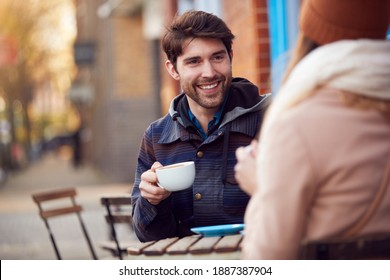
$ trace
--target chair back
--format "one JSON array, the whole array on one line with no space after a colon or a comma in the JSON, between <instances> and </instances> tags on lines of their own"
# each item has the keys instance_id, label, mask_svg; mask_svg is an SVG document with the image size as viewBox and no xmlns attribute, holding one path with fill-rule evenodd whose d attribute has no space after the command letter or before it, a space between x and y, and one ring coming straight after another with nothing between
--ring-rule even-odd
<instances>
[{"instance_id":1,"label":"chair back","mask_svg":"<svg viewBox=\"0 0 390 280\"><path fill-rule=\"evenodd\" d=\"M83 209L81 205L77 204L76 199L77 194L76 189L72 188L65 188L42 192L32 194L32 199L37 205L39 209L39 215L43 220L47 229L53 246L58 259L62 259L55 240L53 232L50 227L48 220L54 217L71 214L76 214L78 218L79 222L93 258L93 259L97 259L97 257L93 247L88 233L81 215ZM54 201L59 202L60 199L64 200L69 199L68 204L70 200L70 206L63 206L64 202L58 203L54 203ZM57 205L61 204L61 206Z\"/></svg>"},{"instance_id":2,"label":"chair back","mask_svg":"<svg viewBox=\"0 0 390 280\"><path fill-rule=\"evenodd\" d=\"M120 259L122 259L122 255L127 252L127 246L119 242L119 240L116 228L116 224L125 224L132 228L133 221L131 214L131 198L130 194L125 194L121 195L102 196L100 200L102 204L106 208L105 221L109 224L111 232L110 239L114 241L114 245L110 242L106 242L102 244L102 248L106 249L110 251L116 256Z\"/></svg>"},{"instance_id":3,"label":"chair back","mask_svg":"<svg viewBox=\"0 0 390 280\"><path fill-rule=\"evenodd\" d=\"M345 239L332 239L306 242L301 245L301 259L312 260L318 260L322 259L331 260L367 260L390 259L390 235L374 235L376 236L357 237Z\"/></svg>"}]
</instances>

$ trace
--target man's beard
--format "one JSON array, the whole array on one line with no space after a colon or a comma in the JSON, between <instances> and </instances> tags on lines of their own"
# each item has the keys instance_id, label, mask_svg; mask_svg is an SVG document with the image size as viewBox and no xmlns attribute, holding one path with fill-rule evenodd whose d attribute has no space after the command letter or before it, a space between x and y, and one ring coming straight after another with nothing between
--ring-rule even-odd
<instances>
[{"instance_id":1,"label":"man's beard","mask_svg":"<svg viewBox=\"0 0 390 280\"><path fill-rule=\"evenodd\" d=\"M227 78L223 76L221 77L206 80L198 81L195 83L190 84L190 86L183 86L183 90L187 96L193 100L202 107L208 109L212 109L219 108L228 93L228 89L230 88L232 78L230 77ZM213 82L217 82L221 83L217 86L221 87L219 91L213 94L207 95L197 92L202 90L198 88L197 84L207 83L212 84Z\"/></svg>"}]
</instances>

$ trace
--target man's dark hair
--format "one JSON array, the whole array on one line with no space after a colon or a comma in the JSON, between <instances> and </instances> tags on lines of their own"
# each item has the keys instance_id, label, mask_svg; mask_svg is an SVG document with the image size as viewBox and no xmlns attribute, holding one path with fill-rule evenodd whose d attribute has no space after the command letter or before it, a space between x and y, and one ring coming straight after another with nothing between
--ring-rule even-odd
<instances>
[{"instance_id":1,"label":"man's dark hair","mask_svg":"<svg viewBox=\"0 0 390 280\"><path fill-rule=\"evenodd\" d=\"M212 14L202 11L197 11L191 10L175 18L173 22L168 28L162 40L162 47L168 58L174 65L176 68L177 57L181 55L183 51L183 45L184 41L190 38L207 38L220 39L225 46L230 58L234 36L223 20Z\"/></svg>"}]
</instances>

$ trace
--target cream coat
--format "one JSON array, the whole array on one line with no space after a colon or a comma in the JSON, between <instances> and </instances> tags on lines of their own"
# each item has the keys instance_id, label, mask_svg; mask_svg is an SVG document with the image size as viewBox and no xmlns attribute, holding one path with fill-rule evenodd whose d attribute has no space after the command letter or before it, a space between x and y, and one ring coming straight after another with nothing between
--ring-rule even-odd
<instances>
[{"instance_id":1,"label":"cream coat","mask_svg":"<svg viewBox=\"0 0 390 280\"><path fill-rule=\"evenodd\" d=\"M274 124L269 133L269 145L260 147L265 154L266 161L263 170L266 174L260 191L253 196L248 207L245 219L246 226L243 250L243 258L256 259L294 259L298 257L298 247L302 239L314 240L340 236L357 222L367 209L380 184L386 163L390 155L390 124L375 110L368 111L347 107L340 101L338 91L327 89L321 91L311 98L292 109ZM360 234L390 232L390 191L387 191L381 205L372 219Z\"/></svg>"},{"instance_id":2,"label":"cream coat","mask_svg":"<svg viewBox=\"0 0 390 280\"><path fill-rule=\"evenodd\" d=\"M390 152L390 123L377 110L364 110L346 106L341 100L340 90L348 90L366 96L390 100L390 42L342 41L317 49L301 62L295 69L270 108L261 132L260 155L258 162L258 188L248 205L245 220L246 225L242 257L246 259L297 259L300 243L304 240L314 240L341 236L358 222L368 208L379 187ZM388 190L374 216L358 235L378 233L390 233L390 190Z\"/></svg>"}]
</instances>

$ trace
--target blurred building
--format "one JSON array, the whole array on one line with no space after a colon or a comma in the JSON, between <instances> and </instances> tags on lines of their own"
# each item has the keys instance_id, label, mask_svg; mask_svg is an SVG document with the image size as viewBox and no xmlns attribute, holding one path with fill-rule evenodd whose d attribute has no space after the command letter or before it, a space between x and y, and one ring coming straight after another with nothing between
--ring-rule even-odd
<instances>
[{"instance_id":1,"label":"blurred building","mask_svg":"<svg viewBox=\"0 0 390 280\"><path fill-rule=\"evenodd\" d=\"M90 161L113 181L124 182L129 182L133 180L139 144L144 130L150 122L159 116L154 90L154 82L152 78L152 43L145 38L142 29L142 1L111 1L77 0L78 37L75 46L75 52L76 62L79 67L79 74L71 92L72 98L78 105L82 121L83 154L84 160Z\"/></svg>"},{"instance_id":2,"label":"blurred building","mask_svg":"<svg viewBox=\"0 0 390 280\"><path fill-rule=\"evenodd\" d=\"M233 46L234 55L233 62L233 75L247 78L259 87L261 94L271 92L271 53L274 58L286 51L288 44L275 48L270 43L270 15L278 15L281 9L285 11L289 1L244 0L75 0L77 11L78 37L75 46L75 56L79 71L78 76L70 93L72 100L77 103L83 124L84 138L84 157L95 165L114 181L125 182L133 182L139 144L144 131L150 122L166 113L171 99L180 92L177 82L170 78L163 67L165 58L160 48L160 41L164 26L170 23L176 13L180 13L190 9L196 9L214 13L225 20L236 36ZM280 19L273 17L274 28L280 28Z\"/></svg>"}]
</instances>

